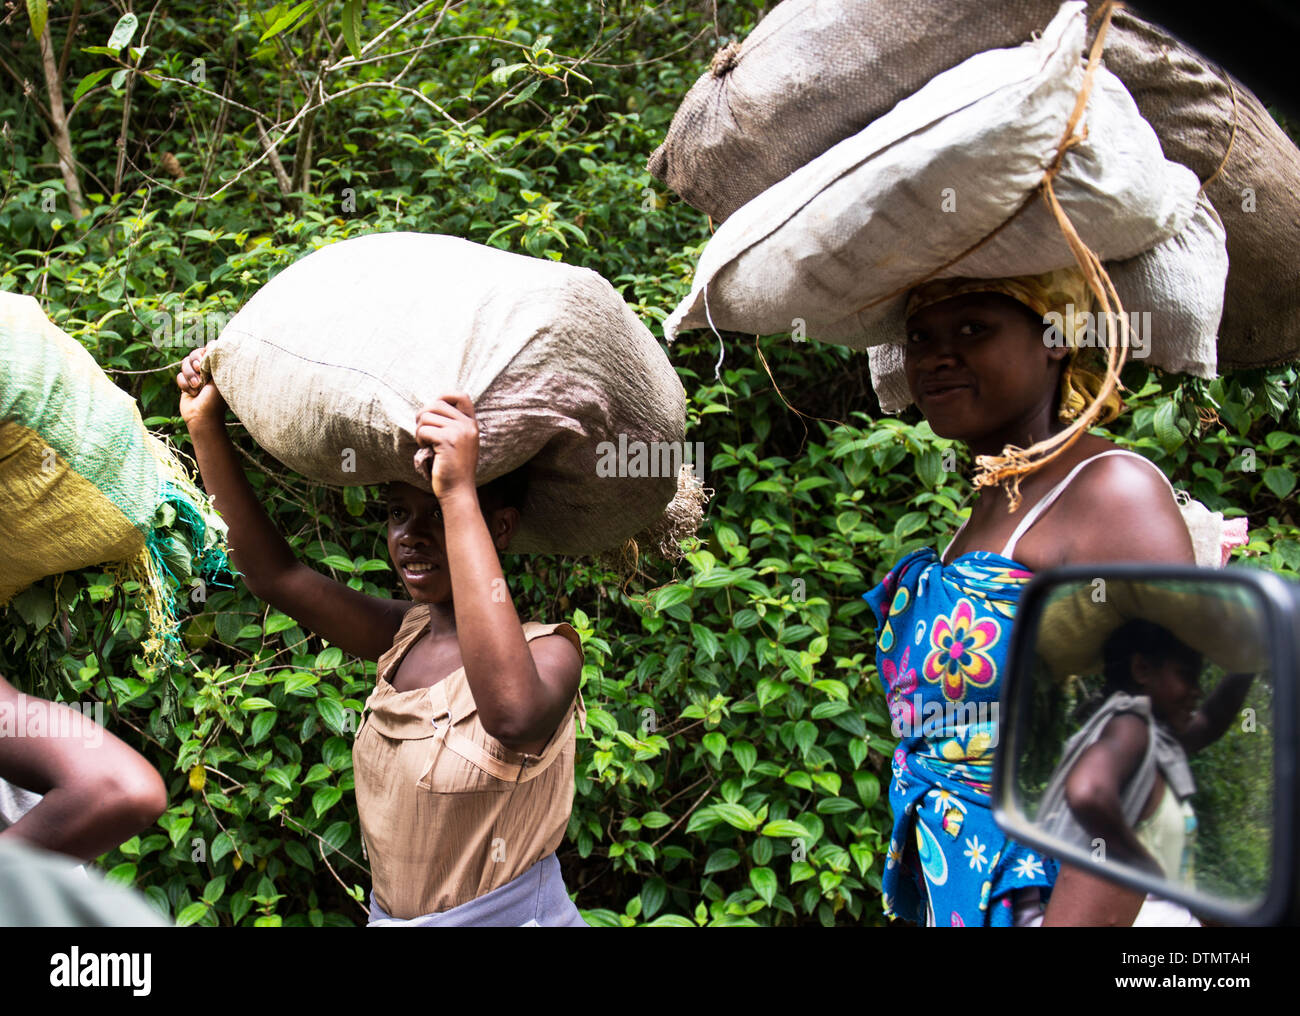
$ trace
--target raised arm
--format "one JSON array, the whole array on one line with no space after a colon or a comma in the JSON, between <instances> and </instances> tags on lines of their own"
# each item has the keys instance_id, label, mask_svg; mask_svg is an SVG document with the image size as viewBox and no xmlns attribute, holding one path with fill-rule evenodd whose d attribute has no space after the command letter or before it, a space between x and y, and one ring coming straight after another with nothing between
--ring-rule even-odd
<instances>
[{"instance_id":1,"label":"raised arm","mask_svg":"<svg viewBox=\"0 0 1300 1016\"><path fill-rule=\"evenodd\" d=\"M225 428L225 402L212 380L205 381L199 369L203 352L201 348L186 358L176 380L181 392L180 411L190 433L204 486L228 526L230 552L250 591L349 654L376 661L391 645L410 603L366 595L330 578L298 561L263 509L245 475Z\"/></svg>"},{"instance_id":2,"label":"raised arm","mask_svg":"<svg viewBox=\"0 0 1300 1016\"><path fill-rule=\"evenodd\" d=\"M1184 750L1190 754L1201 750L1221 737L1238 713L1255 677L1253 673L1228 674L1220 681L1179 737Z\"/></svg>"},{"instance_id":3,"label":"raised arm","mask_svg":"<svg viewBox=\"0 0 1300 1016\"><path fill-rule=\"evenodd\" d=\"M563 637L550 636L526 642L517 613L509 597L498 554L508 543L517 514L512 508L493 512L493 532L482 514L475 484L478 449L478 430L471 401L465 395L449 395L427 407L418 417L416 435L421 445L434 449L432 484L443 515L458 642L466 675L485 731L513 750L537 752L550 738L568 711L580 684L581 662L577 649Z\"/></svg>"},{"instance_id":4,"label":"raised arm","mask_svg":"<svg viewBox=\"0 0 1300 1016\"><path fill-rule=\"evenodd\" d=\"M0 832L0 839L21 840L38 847L85 861L95 859L151 825L168 806L164 782L148 761L76 709L21 693L0 677L0 717L12 721L18 736L0 736L0 778L45 796L15 824Z\"/></svg>"}]
</instances>

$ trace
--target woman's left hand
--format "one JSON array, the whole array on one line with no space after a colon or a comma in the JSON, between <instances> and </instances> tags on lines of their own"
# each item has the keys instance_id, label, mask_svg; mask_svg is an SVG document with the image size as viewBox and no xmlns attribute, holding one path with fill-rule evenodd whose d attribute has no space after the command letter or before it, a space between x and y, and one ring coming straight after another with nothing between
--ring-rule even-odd
<instances>
[{"instance_id":1,"label":"woman's left hand","mask_svg":"<svg viewBox=\"0 0 1300 1016\"><path fill-rule=\"evenodd\" d=\"M454 493L466 490L474 492L479 446L479 433L472 401L464 393L449 393L433 401L417 415L415 435L419 446L433 451L431 475L433 493L441 500Z\"/></svg>"}]
</instances>

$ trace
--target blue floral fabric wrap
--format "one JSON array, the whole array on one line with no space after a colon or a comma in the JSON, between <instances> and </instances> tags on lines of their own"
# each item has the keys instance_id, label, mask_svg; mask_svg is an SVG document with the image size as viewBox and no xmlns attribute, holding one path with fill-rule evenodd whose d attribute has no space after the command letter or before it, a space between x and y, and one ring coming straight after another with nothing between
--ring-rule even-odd
<instances>
[{"instance_id":1,"label":"blue floral fabric wrap","mask_svg":"<svg viewBox=\"0 0 1300 1016\"><path fill-rule=\"evenodd\" d=\"M994 752L999 741L998 702L1017 603L1031 573L1010 558L987 552L966 553L945 566L931 548L908 553L865 598L878 623L877 669L899 742L893 753L890 794L895 821L882 886L886 914L925 923L927 897L935 924L946 926L1010 926L1013 922L1011 892L1021 889L1049 890L1056 876L1055 862L1005 837L992 818L990 790Z\"/></svg>"}]
</instances>

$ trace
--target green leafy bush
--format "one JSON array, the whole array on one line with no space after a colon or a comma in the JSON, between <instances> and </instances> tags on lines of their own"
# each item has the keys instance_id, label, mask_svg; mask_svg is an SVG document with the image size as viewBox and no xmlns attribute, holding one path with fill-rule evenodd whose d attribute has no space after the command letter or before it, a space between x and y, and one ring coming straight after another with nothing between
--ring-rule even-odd
<instances>
[{"instance_id":1,"label":"green leafy bush","mask_svg":"<svg viewBox=\"0 0 1300 1016\"><path fill-rule=\"evenodd\" d=\"M40 294L45 307L140 403L148 424L183 444L173 364L273 274L320 245L372 230L432 230L593 267L612 280L652 328L684 293L709 224L655 184L641 167L716 41L712 10L606 3L608 18L566 0L497 0L450 11L403 90L381 86L406 58L342 68L331 89L357 89L317 110L305 189L284 194L266 160L251 116L218 100L228 83L237 102L282 123L313 61L353 46L333 24L305 19L261 40L289 6L254 13L182 4L158 16L134 77L102 76L85 87L75 139L89 211L76 221L30 100L0 99L12 169L0 186L0 288ZM964 454L912 415L880 420L863 356L788 338L701 334L669 350L689 395L689 440L704 445L706 484L716 492L699 538L679 565L644 559L631 577L576 559L510 557L506 573L523 619L572 619L584 637L587 728L579 734L576 800L560 862L592 924L883 924L878 890L891 819L885 788L892 737L875 673L872 622L862 596L900 555L950 534L969 492ZM130 594L91 571L38 584L0 619L0 670L32 691L110 704L113 730L147 755L168 780L171 804L157 826L100 860L113 879L136 886L182 925L360 924L369 881L352 792L350 740L375 669L349 658L237 587L196 591L183 632L191 659L165 673L143 666L135 646L143 619ZM1127 374L1133 397L1113 436L1150 457L1210 507L1249 515L1253 533L1242 562L1296 576L1300 558L1293 494L1300 455L1300 411L1293 368L1251 372L1208 384L1155 374L1136 364ZM316 488L287 473L235 428L256 491L299 556L354 588L389 597L401 589L387 559L377 490ZM72 50L65 91L120 63L107 53ZM362 4L361 44L401 15L395 4ZM112 189L124 106L130 101L123 187ZM422 40L409 25L385 39L381 53L399 53ZM186 176L162 179L155 160L168 145ZM88 38L108 38L109 14L84 15ZM302 131L284 140L284 162L308 156ZM727 31L743 35L759 11L728 13ZM31 39L13 57L39 80ZM184 77L202 56L208 71L202 90ZM305 74L285 84L284 63Z\"/></svg>"}]
</instances>

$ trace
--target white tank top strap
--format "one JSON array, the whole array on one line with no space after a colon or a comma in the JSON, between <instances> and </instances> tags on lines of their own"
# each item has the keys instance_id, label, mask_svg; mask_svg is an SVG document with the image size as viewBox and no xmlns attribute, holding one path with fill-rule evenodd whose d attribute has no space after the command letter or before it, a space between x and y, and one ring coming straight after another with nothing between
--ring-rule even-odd
<instances>
[{"instance_id":1,"label":"white tank top strap","mask_svg":"<svg viewBox=\"0 0 1300 1016\"><path fill-rule=\"evenodd\" d=\"M950 541L945 547L940 555L940 561L946 561L948 557L948 553L951 548L964 530L969 520L969 517L966 522L963 522Z\"/></svg>"},{"instance_id":2,"label":"white tank top strap","mask_svg":"<svg viewBox=\"0 0 1300 1016\"><path fill-rule=\"evenodd\" d=\"M1057 484L1046 493L1026 514L1016 528L1000 555L1012 560L1019 540L1054 502L1082 469L1101 458L1113 455L1131 456L1145 463L1155 470L1173 494L1173 486L1163 472L1152 461L1137 453L1123 449L1114 449L1101 452L1080 462Z\"/></svg>"}]
</instances>

